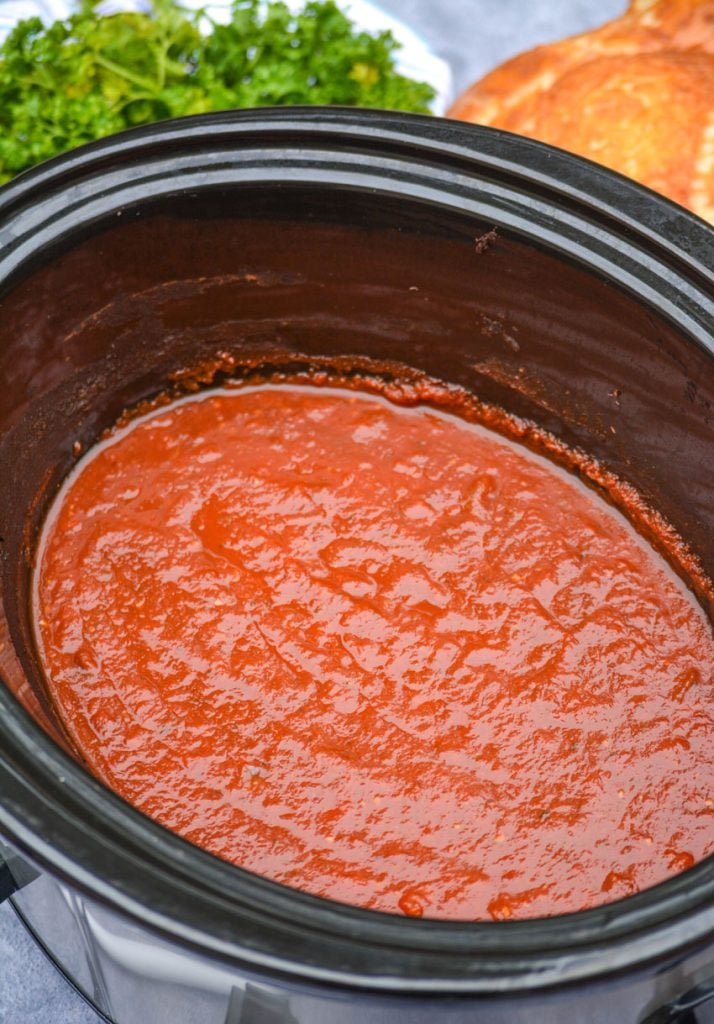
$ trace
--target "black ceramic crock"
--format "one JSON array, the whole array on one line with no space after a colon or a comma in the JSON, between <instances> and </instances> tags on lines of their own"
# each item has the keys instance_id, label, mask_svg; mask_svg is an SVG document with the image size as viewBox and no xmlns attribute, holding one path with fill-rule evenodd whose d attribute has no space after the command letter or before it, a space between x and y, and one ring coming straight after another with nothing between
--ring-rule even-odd
<instances>
[{"instance_id":1,"label":"black ceramic crock","mask_svg":"<svg viewBox=\"0 0 714 1024\"><path fill-rule=\"evenodd\" d=\"M531 141L456 122L378 112L309 109L245 111L165 123L86 146L24 175L0 191L0 521L3 613L0 620L0 829L8 844L3 887L46 948L101 1011L118 1024L184 1024L474 1021L483 1024L714 1021L714 857L647 891L587 912L515 923L417 921L345 906L294 891L228 865L160 828L95 781L66 750L44 700L27 611L33 546L46 505L81 451L126 408L179 383L199 364L207 382L263 369L347 366L391 376L420 372L469 389L593 456L632 485L686 538L708 574L714 576L714 346L712 338L712 230L688 212L604 169Z\"/></svg>"}]
</instances>

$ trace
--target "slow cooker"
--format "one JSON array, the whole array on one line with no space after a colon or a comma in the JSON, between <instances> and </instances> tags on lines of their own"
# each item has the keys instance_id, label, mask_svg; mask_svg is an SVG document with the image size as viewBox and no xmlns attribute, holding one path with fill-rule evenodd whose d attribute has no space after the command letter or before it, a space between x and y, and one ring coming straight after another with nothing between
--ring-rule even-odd
<instances>
[{"instance_id":1,"label":"slow cooker","mask_svg":"<svg viewBox=\"0 0 714 1024\"><path fill-rule=\"evenodd\" d=\"M294 1024L430 1022L505 1024L714 1022L714 856L651 889L595 909L546 919L496 922L415 920L351 907L294 891L218 860L144 817L93 778L71 754L45 697L27 609L34 543L47 504L80 453L127 409L202 373L205 384L286 366L329 373L337 363L395 378L410 369L467 389L582 450L630 484L684 536L710 577L714 576L714 378L712 229L685 210L602 168L531 141L471 125L382 112L295 108L237 112L164 123L83 147L22 176L0 192L0 543L2 566L0 633L0 829L5 841L1 888L52 957L101 1013L116 1024Z\"/></svg>"}]
</instances>

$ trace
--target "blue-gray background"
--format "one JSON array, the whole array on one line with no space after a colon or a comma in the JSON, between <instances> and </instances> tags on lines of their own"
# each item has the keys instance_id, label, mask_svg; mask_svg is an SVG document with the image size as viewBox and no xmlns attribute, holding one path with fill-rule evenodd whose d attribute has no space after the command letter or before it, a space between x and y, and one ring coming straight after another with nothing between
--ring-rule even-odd
<instances>
[{"instance_id":1,"label":"blue-gray background","mask_svg":"<svg viewBox=\"0 0 714 1024\"><path fill-rule=\"evenodd\" d=\"M451 65L456 94L471 82L502 61L528 47L591 28L622 12L627 0L377 0L378 4L407 23L425 39L436 53ZM0 1024L97 1024L99 1017L86 1006L49 964L25 932L9 906L0 907ZM152 1024L138 1020L135 1024Z\"/></svg>"}]
</instances>

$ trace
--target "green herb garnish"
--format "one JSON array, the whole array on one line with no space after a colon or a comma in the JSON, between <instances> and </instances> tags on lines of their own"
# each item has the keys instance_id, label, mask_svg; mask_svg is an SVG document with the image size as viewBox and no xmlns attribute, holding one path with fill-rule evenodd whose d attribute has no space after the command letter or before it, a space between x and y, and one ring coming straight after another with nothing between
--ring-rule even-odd
<instances>
[{"instance_id":1,"label":"green herb garnish","mask_svg":"<svg viewBox=\"0 0 714 1024\"><path fill-rule=\"evenodd\" d=\"M239 107L294 104L337 104L426 112L435 92L428 84L416 82L396 72L394 55L399 45L388 31L373 35L357 31L332 0L310 0L299 15L292 14L284 3L255 0L234 0L230 24L213 26L206 36L198 30L198 21L205 13L189 14L172 0L154 0L148 13L120 13L104 16L96 14L96 0L88 0L75 15L46 27L36 18L20 22L0 47L0 184L42 160L115 131L171 117Z\"/></svg>"}]
</instances>

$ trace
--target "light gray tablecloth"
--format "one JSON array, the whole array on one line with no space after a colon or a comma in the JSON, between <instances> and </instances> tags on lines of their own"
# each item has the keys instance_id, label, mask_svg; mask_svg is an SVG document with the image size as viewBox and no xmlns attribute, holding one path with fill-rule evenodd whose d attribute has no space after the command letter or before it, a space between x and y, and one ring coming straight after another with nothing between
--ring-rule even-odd
<instances>
[{"instance_id":1,"label":"light gray tablecloth","mask_svg":"<svg viewBox=\"0 0 714 1024\"><path fill-rule=\"evenodd\" d=\"M382 7L406 22L428 41L435 52L451 64L457 93L500 62L528 47L593 27L623 12L627 0L377 0ZM57 974L27 935L8 905L0 908L0 1024L97 1024L99 1019ZM138 1020L135 1024L152 1024Z\"/></svg>"}]
</instances>

